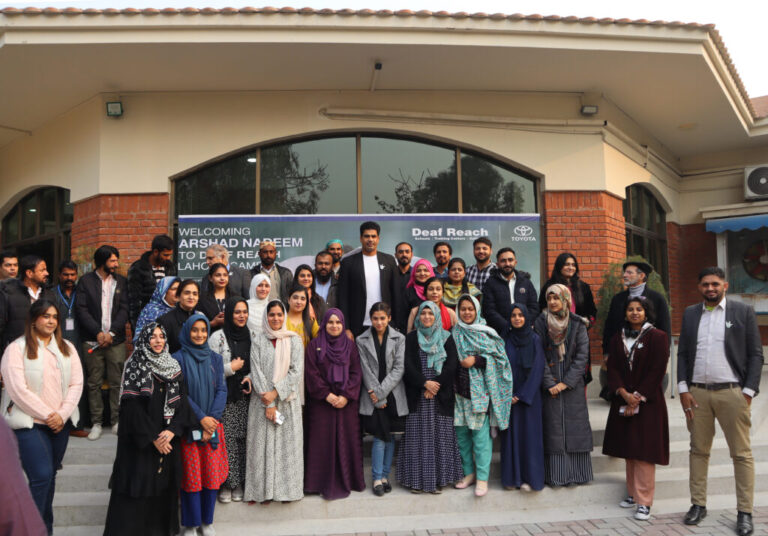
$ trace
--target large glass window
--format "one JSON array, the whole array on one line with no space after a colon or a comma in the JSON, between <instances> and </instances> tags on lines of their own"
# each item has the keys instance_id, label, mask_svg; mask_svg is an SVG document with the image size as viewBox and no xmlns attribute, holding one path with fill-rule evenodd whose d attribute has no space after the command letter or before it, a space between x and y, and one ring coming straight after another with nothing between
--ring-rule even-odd
<instances>
[{"instance_id":1,"label":"large glass window","mask_svg":"<svg viewBox=\"0 0 768 536\"><path fill-rule=\"evenodd\" d=\"M626 234L627 252L629 256L640 255L650 262L661 277L665 287L669 289L668 277L666 227L666 214L658 201L648 189L640 185L634 185L627 188L623 207L626 226Z\"/></svg>"},{"instance_id":2,"label":"large glass window","mask_svg":"<svg viewBox=\"0 0 768 536\"><path fill-rule=\"evenodd\" d=\"M463 209L463 213L536 213L534 182L525 177L491 162L487 159L477 155L463 154L461 158L461 170Z\"/></svg>"}]
</instances>

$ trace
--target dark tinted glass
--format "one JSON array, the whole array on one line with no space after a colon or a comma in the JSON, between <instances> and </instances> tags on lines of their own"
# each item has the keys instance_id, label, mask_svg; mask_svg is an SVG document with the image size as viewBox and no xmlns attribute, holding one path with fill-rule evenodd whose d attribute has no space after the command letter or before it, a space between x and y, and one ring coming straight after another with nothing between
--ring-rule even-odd
<instances>
[{"instance_id":1,"label":"dark tinted glass","mask_svg":"<svg viewBox=\"0 0 768 536\"><path fill-rule=\"evenodd\" d=\"M255 214L255 198L256 154L245 154L214 164L175 182L175 199L176 215L233 214Z\"/></svg>"},{"instance_id":2,"label":"dark tinted glass","mask_svg":"<svg viewBox=\"0 0 768 536\"><path fill-rule=\"evenodd\" d=\"M4 243L13 242L19 239L19 229L18 218L19 212L17 205L3 221L3 229Z\"/></svg>"},{"instance_id":3,"label":"dark tinted glass","mask_svg":"<svg viewBox=\"0 0 768 536\"><path fill-rule=\"evenodd\" d=\"M51 188L43 190L40 194L41 203L40 204L40 223L41 225L40 234L46 234L56 232L58 228L57 223L57 218L56 214L58 206L58 189Z\"/></svg>"},{"instance_id":4,"label":"dark tinted glass","mask_svg":"<svg viewBox=\"0 0 768 536\"><path fill-rule=\"evenodd\" d=\"M513 172L494 164L483 158L472 155L462 154L461 161L462 189L463 213L536 213L534 182Z\"/></svg>"},{"instance_id":5,"label":"dark tinted glass","mask_svg":"<svg viewBox=\"0 0 768 536\"><path fill-rule=\"evenodd\" d=\"M63 201L62 220L61 225L65 226L72 223L73 219L73 206L70 201L70 192L67 188L63 192Z\"/></svg>"},{"instance_id":6,"label":"dark tinted glass","mask_svg":"<svg viewBox=\"0 0 768 536\"><path fill-rule=\"evenodd\" d=\"M34 237L36 233L37 203L37 195L33 194L24 200L21 205L22 215L22 239Z\"/></svg>"}]
</instances>

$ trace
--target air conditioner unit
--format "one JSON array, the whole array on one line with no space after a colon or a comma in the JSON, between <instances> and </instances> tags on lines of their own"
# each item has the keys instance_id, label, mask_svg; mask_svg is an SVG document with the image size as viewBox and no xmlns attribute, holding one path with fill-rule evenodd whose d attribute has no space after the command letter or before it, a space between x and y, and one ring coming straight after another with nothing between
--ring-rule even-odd
<instances>
[{"instance_id":1,"label":"air conditioner unit","mask_svg":"<svg viewBox=\"0 0 768 536\"><path fill-rule=\"evenodd\" d=\"M744 177L744 193L746 200L759 199L768 199L768 164L745 168Z\"/></svg>"}]
</instances>

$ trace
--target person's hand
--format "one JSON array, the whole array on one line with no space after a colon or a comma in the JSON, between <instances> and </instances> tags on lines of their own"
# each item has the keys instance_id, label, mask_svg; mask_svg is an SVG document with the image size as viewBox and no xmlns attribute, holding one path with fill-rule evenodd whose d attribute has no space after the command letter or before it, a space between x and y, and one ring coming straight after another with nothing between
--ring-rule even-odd
<instances>
[{"instance_id":1,"label":"person's hand","mask_svg":"<svg viewBox=\"0 0 768 536\"><path fill-rule=\"evenodd\" d=\"M427 380L424 385L425 389L429 392L434 396L437 395L438 392L440 388L440 384L438 382L431 380Z\"/></svg>"},{"instance_id":2,"label":"person's hand","mask_svg":"<svg viewBox=\"0 0 768 536\"><path fill-rule=\"evenodd\" d=\"M374 391L372 390L368 390L368 393L371 400L373 404L377 404L378 403L378 399L374 393Z\"/></svg>"},{"instance_id":3,"label":"person's hand","mask_svg":"<svg viewBox=\"0 0 768 536\"><path fill-rule=\"evenodd\" d=\"M424 393L424 398L427 399L432 399L436 396L427 390L425 390Z\"/></svg>"},{"instance_id":4,"label":"person's hand","mask_svg":"<svg viewBox=\"0 0 768 536\"><path fill-rule=\"evenodd\" d=\"M241 381L241 385L247 385L247 389L245 389L242 391L246 394L251 394L253 389L251 379L247 377L246 377Z\"/></svg>"},{"instance_id":5,"label":"person's hand","mask_svg":"<svg viewBox=\"0 0 768 536\"><path fill-rule=\"evenodd\" d=\"M475 365L476 360L476 356L467 356L466 358L460 361L460 365L464 368L468 369Z\"/></svg>"},{"instance_id":6,"label":"person's hand","mask_svg":"<svg viewBox=\"0 0 768 536\"><path fill-rule=\"evenodd\" d=\"M636 414L636 408L632 406L628 405L627 405L623 414L624 417L630 417Z\"/></svg>"},{"instance_id":7,"label":"person's hand","mask_svg":"<svg viewBox=\"0 0 768 536\"><path fill-rule=\"evenodd\" d=\"M554 387L549 388L549 392L552 397L554 398L558 396L560 392L561 392L566 389L567 389L567 385L562 382L558 382Z\"/></svg>"},{"instance_id":8,"label":"person's hand","mask_svg":"<svg viewBox=\"0 0 768 536\"><path fill-rule=\"evenodd\" d=\"M325 399L331 406L336 407L337 402L339 397L333 393L329 393Z\"/></svg>"},{"instance_id":9,"label":"person's hand","mask_svg":"<svg viewBox=\"0 0 768 536\"><path fill-rule=\"evenodd\" d=\"M265 415L267 419L274 423L276 421L277 409L276 407L269 407L265 409Z\"/></svg>"},{"instance_id":10,"label":"person's hand","mask_svg":"<svg viewBox=\"0 0 768 536\"><path fill-rule=\"evenodd\" d=\"M236 357L230 361L230 366L233 372L237 372L238 370L242 369L245 363L243 359L239 357Z\"/></svg>"},{"instance_id":11,"label":"person's hand","mask_svg":"<svg viewBox=\"0 0 768 536\"><path fill-rule=\"evenodd\" d=\"M175 435L169 430L163 430L157 437L153 442L154 445L160 454L165 455L169 454L172 450L171 441Z\"/></svg>"},{"instance_id":12,"label":"person's hand","mask_svg":"<svg viewBox=\"0 0 768 536\"><path fill-rule=\"evenodd\" d=\"M107 332L101 332L97 334L97 342L99 347L102 348L108 347L112 342L112 336Z\"/></svg>"},{"instance_id":13,"label":"person's hand","mask_svg":"<svg viewBox=\"0 0 768 536\"><path fill-rule=\"evenodd\" d=\"M46 425L55 433L59 433L63 428L64 422L60 415L56 412L53 412L46 417Z\"/></svg>"},{"instance_id":14,"label":"person's hand","mask_svg":"<svg viewBox=\"0 0 768 536\"><path fill-rule=\"evenodd\" d=\"M345 397L341 395L337 397L336 402L333 406L334 408L339 409L343 409L348 403L348 399Z\"/></svg>"},{"instance_id":15,"label":"person's hand","mask_svg":"<svg viewBox=\"0 0 768 536\"><path fill-rule=\"evenodd\" d=\"M354 341L354 336L351 330L347 329L345 332L347 336L350 340Z\"/></svg>"},{"instance_id":16,"label":"person's hand","mask_svg":"<svg viewBox=\"0 0 768 536\"><path fill-rule=\"evenodd\" d=\"M212 435L216 429L218 425L218 421L212 417L206 415L200 422L202 429Z\"/></svg>"},{"instance_id":17,"label":"person's hand","mask_svg":"<svg viewBox=\"0 0 768 536\"><path fill-rule=\"evenodd\" d=\"M260 393L261 401L264 406L268 406L272 404L278 395L277 391L274 389L264 393Z\"/></svg>"},{"instance_id":18,"label":"person's hand","mask_svg":"<svg viewBox=\"0 0 768 536\"><path fill-rule=\"evenodd\" d=\"M513 396L511 403L513 405L519 402L519 398L517 396Z\"/></svg>"},{"instance_id":19,"label":"person's hand","mask_svg":"<svg viewBox=\"0 0 768 536\"><path fill-rule=\"evenodd\" d=\"M206 442L210 441L210 440L212 437L213 433L204 430L202 433L202 436L201 441L205 443Z\"/></svg>"},{"instance_id":20,"label":"person's hand","mask_svg":"<svg viewBox=\"0 0 768 536\"><path fill-rule=\"evenodd\" d=\"M639 394L635 393L629 393L625 388L619 388L618 393L625 401L628 407L635 408L639 405L642 400L642 398Z\"/></svg>"},{"instance_id":21,"label":"person's hand","mask_svg":"<svg viewBox=\"0 0 768 536\"><path fill-rule=\"evenodd\" d=\"M693 420L694 414L694 410L699 407L693 395L689 392L684 393L680 393L680 401L683 409L687 420Z\"/></svg>"},{"instance_id":22,"label":"person's hand","mask_svg":"<svg viewBox=\"0 0 768 536\"><path fill-rule=\"evenodd\" d=\"M224 324L224 312L219 312L210 322L211 330L212 330L221 326Z\"/></svg>"},{"instance_id":23,"label":"person's hand","mask_svg":"<svg viewBox=\"0 0 768 536\"><path fill-rule=\"evenodd\" d=\"M751 406L752 397L744 393L742 393L749 407L750 406Z\"/></svg>"}]
</instances>

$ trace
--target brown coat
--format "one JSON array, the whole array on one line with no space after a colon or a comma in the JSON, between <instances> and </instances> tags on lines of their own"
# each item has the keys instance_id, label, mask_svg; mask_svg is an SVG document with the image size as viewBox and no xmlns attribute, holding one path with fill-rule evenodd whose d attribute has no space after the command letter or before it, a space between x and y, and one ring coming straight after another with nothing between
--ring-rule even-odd
<instances>
[{"instance_id":1,"label":"brown coat","mask_svg":"<svg viewBox=\"0 0 768 536\"><path fill-rule=\"evenodd\" d=\"M628 459L633 459L661 465L669 465L669 434L667 410L662 385L669 357L669 347L666 332L653 328L642 335L635 351L632 371L624 348L621 331L615 334L609 343L608 376L608 385L611 393L622 387L632 394L635 390L647 398L647 402L641 402L638 414L628 417L619 414L619 407L627 404L621 396L614 397L610 410L606 428L602 454Z\"/></svg>"}]
</instances>

